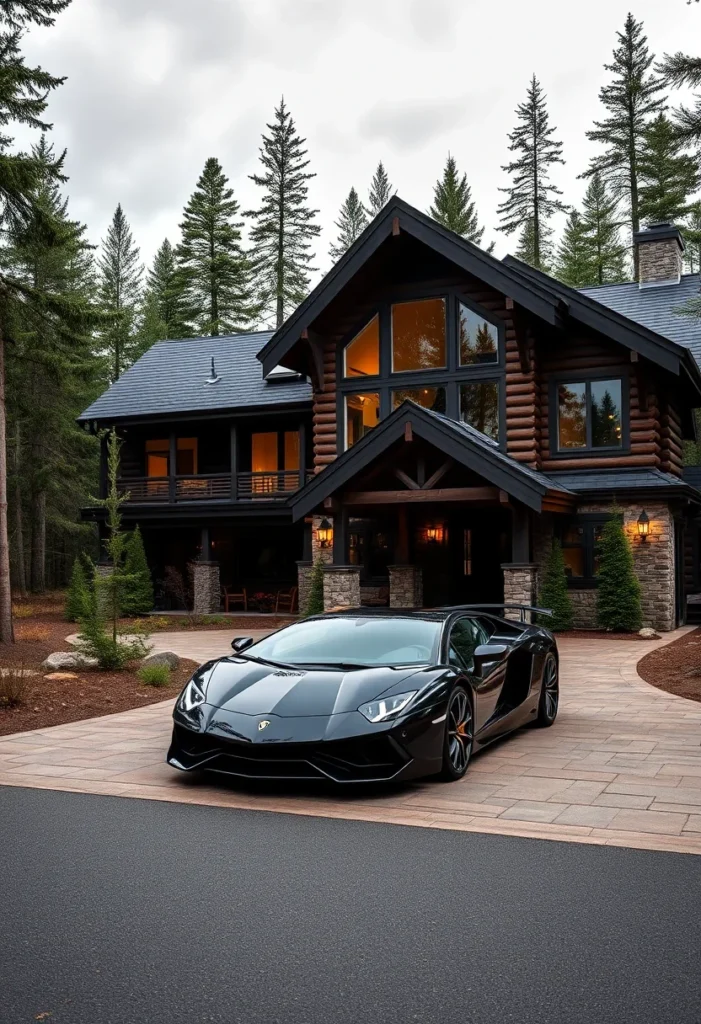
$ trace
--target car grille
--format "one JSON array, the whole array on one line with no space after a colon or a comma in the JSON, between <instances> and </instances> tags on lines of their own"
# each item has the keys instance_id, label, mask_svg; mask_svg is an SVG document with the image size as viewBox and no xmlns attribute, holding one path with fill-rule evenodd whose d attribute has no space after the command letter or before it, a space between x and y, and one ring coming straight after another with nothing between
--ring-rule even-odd
<instances>
[{"instance_id":1,"label":"car grille","mask_svg":"<svg viewBox=\"0 0 701 1024\"><path fill-rule=\"evenodd\" d=\"M385 780L393 778L410 760L398 744L387 735L317 743L265 744L243 743L195 733L176 725L174 735L175 748L187 758L189 767L196 767L199 761L209 770L253 778L321 779L328 778L341 782Z\"/></svg>"}]
</instances>

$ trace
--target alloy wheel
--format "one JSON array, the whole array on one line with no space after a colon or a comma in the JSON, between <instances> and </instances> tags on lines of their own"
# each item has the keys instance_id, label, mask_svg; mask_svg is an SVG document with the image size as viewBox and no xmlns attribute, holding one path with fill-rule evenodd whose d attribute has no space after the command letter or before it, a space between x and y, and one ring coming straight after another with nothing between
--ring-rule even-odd
<instances>
[{"instance_id":1,"label":"alloy wheel","mask_svg":"<svg viewBox=\"0 0 701 1024\"><path fill-rule=\"evenodd\" d=\"M473 740L473 725L472 712L468 695L462 690L458 690L452 697L448 714L448 754L452 768L458 774L463 774L467 767L471 753Z\"/></svg>"},{"instance_id":2,"label":"alloy wheel","mask_svg":"<svg viewBox=\"0 0 701 1024\"><path fill-rule=\"evenodd\" d=\"M557 713L559 694L559 689L558 670L556 660L551 654L547 659L544 669L543 678L544 709L545 715L549 721L553 720Z\"/></svg>"}]
</instances>

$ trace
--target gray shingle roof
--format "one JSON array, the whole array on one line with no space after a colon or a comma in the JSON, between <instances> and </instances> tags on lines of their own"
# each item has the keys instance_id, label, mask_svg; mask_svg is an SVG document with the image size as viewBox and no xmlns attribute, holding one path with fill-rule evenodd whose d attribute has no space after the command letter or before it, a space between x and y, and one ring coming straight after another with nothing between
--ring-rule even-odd
<instances>
[{"instance_id":1,"label":"gray shingle roof","mask_svg":"<svg viewBox=\"0 0 701 1024\"><path fill-rule=\"evenodd\" d=\"M116 421L125 418L278 405L289 403L308 403L311 399L311 387L302 378L265 381L256 355L272 336L270 331L230 336L160 341L151 348L81 415L80 420ZM209 376L212 356L220 380L215 384L205 383Z\"/></svg>"},{"instance_id":2,"label":"gray shingle roof","mask_svg":"<svg viewBox=\"0 0 701 1024\"><path fill-rule=\"evenodd\" d=\"M690 300L699 296L701 283L698 275L682 275L679 285L668 285L641 289L636 282L579 289L583 294L674 342L690 350L701 366L701 320L680 316L678 310Z\"/></svg>"},{"instance_id":3,"label":"gray shingle roof","mask_svg":"<svg viewBox=\"0 0 701 1024\"><path fill-rule=\"evenodd\" d=\"M673 475L664 473L657 468L641 469L636 468L626 469L607 469L551 472L547 474L548 479L569 490L578 493L584 493L588 491L613 490L673 488L686 488L687 482Z\"/></svg>"}]
</instances>

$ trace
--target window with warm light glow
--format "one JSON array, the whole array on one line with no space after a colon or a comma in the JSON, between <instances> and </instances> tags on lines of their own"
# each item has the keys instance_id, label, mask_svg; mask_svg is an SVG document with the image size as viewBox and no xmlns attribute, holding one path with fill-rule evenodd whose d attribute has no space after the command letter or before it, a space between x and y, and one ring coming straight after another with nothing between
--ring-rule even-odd
<instances>
[{"instance_id":1,"label":"window with warm light glow","mask_svg":"<svg viewBox=\"0 0 701 1024\"><path fill-rule=\"evenodd\" d=\"M197 438L178 438L176 442L176 471L177 475L196 475L198 471L197 465L198 443Z\"/></svg>"},{"instance_id":2,"label":"window with warm light glow","mask_svg":"<svg viewBox=\"0 0 701 1024\"><path fill-rule=\"evenodd\" d=\"M355 337L346 347L344 353L344 376L347 378L379 375L380 346L379 317L375 316Z\"/></svg>"},{"instance_id":3,"label":"window with warm light glow","mask_svg":"<svg viewBox=\"0 0 701 1024\"><path fill-rule=\"evenodd\" d=\"M392 372L402 372L442 368L446 366L446 320L445 299L439 298L399 303L392 306L391 314L392 326Z\"/></svg>"},{"instance_id":4,"label":"window with warm light glow","mask_svg":"<svg viewBox=\"0 0 701 1024\"><path fill-rule=\"evenodd\" d=\"M425 408L445 414L446 410L446 393L444 387L428 387L424 388L399 389L392 392L392 408L396 409L404 400L411 400Z\"/></svg>"},{"instance_id":5,"label":"window with warm light glow","mask_svg":"<svg viewBox=\"0 0 701 1024\"><path fill-rule=\"evenodd\" d=\"M253 472L265 472L278 471L278 432L266 432L264 433L253 433L251 441L251 467Z\"/></svg>"},{"instance_id":6,"label":"window with warm light glow","mask_svg":"<svg viewBox=\"0 0 701 1024\"><path fill-rule=\"evenodd\" d=\"M557 445L560 452L576 450L609 449L620 449L623 445L623 388L621 379L561 382L557 387Z\"/></svg>"},{"instance_id":7,"label":"window with warm light glow","mask_svg":"<svg viewBox=\"0 0 701 1024\"><path fill-rule=\"evenodd\" d=\"M348 449L378 424L380 413L380 397L378 392L346 395L346 446Z\"/></svg>"},{"instance_id":8,"label":"window with warm light glow","mask_svg":"<svg viewBox=\"0 0 701 1024\"><path fill-rule=\"evenodd\" d=\"M146 460L146 475L149 477L167 477L169 474L169 439L161 440L147 440L145 444Z\"/></svg>"}]
</instances>

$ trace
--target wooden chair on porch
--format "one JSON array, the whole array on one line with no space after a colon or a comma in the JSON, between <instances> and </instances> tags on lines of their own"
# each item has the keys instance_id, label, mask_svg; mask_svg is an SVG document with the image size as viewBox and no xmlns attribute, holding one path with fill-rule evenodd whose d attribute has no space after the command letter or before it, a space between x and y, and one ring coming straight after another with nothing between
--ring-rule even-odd
<instances>
[{"instance_id":1,"label":"wooden chair on porch","mask_svg":"<svg viewBox=\"0 0 701 1024\"><path fill-rule=\"evenodd\" d=\"M280 590L277 593L275 608L275 613L287 611L291 613L297 610L297 600L298 588L295 586L286 591Z\"/></svg>"},{"instance_id":2,"label":"wooden chair on porch","mask_svg":"<svg viewBox=\"0 0 701 1024\"><path fill-rule=\"evenodd\" d=\"M244 611L248 611L247 603L248 601L246 588L244 587L237 590L229 587L222 587L222 598L225 612L229 612L232 605L242 605Z\"/></svg>"}]
</instances>

